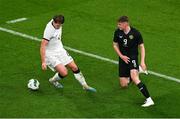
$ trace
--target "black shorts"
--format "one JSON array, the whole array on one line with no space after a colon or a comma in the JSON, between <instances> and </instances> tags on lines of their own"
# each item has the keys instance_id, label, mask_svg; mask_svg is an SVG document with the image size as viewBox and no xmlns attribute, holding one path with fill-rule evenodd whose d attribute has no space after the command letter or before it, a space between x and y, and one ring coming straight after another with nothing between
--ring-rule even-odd
<instances>
[{"instance_id":1,"label":"black shorts","mask_svg":"<svg viewBox=\"0 0 180 119\"><path fill-rule=\"evenodd\" d=\"M130 62L127 64L121 59L119 57L119 77L130 77L130 71L131 69L135 69L139 70L138 57L139 56L130 56L132 57L128 57L130 58Z\"/></svg>"}]
</instances>

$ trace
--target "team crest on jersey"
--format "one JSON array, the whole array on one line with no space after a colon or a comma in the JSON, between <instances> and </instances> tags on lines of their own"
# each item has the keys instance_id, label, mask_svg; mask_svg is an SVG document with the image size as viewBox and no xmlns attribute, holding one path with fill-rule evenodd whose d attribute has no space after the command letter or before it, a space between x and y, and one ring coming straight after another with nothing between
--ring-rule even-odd
<instances>
[{"instance_id":1,"label":"team crest on jersey","mask_svg":"<svg viewBox=\"0 0 180 119\"><path fill-rule=\"evenodd\" d=\"M119 38L122 38L124 36L120 35L119 34Z\"/></svg>"},{"instance_id":2,"label":"team crest on jersey","mask_svg":"<svg viewBox=\"0 0 180 119\"><path fill-rule=\"evenodd\" d=\"M129 37L131 40L135 37L133 35L129 35Z\"/></svg>"}]
</instances>

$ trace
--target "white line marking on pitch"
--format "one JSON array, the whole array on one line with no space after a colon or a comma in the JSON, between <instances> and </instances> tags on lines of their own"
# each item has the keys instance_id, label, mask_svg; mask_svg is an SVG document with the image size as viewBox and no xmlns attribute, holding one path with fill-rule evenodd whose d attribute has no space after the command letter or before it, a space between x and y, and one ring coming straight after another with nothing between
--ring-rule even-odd
<instances>
[{"instance_id":1,"label":"white line marking on pitch","mask_svg":"<svg viewBox=\"0 0 180 119\"><path fill-rule=\"evenodd\" d=\"M5 22L9 24L14 23L21 22L27 20L27 18L20 18L12 20Z\"/></svg>"},{"instance_id":2,"label":"white line marking on pitch","mask_svg":"<svg viewBox=\"0 0 180 119\"><path fill-rule=\"evenodd\" d=\"M86 52L82 51L66 46L64 46L66 49L72 51L86 56L93 57L93 58L108 62L115 64L118 64L118 61L117 61L107 58L101 56ZM14 35L23 37L28 39L37 41L41 41L42 40L36 37L31 36L23 33L18 32L8 29L1 27L0 26L0 31L3 31ZM168 76L163 74L148 70L148 73L155 76L163 78L169 80L174 81L180 83L180 79L174 77Z\"/></svg>"}]
</instances>

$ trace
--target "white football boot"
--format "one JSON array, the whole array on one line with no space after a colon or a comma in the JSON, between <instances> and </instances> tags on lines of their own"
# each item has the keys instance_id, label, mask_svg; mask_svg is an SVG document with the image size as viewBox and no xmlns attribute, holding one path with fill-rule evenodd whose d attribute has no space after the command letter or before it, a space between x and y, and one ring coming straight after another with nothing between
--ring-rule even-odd
<instances>
[{"instance_id":1,"label":"white football boot","mask_svg":"<svg viewBox=\"0 0 180 119\"><path fill-rule=\"evenodd\" d=\"M152 99L151 98L151 97L147 98L146 100L142 106L143 107L148 107L154 105L154 103Z\"/></svg>"},{"instance_id":2,"label":"white football boot","mask_svg":"<svg viewBox=\"0 0 180 119\"><path fill-rule=\"evenodd\" d=\"M87 85L84 85L83 88L84 90L92 92L96 92L98 91L94 88Z\"/></svg>"},{"instance_id":3,"label":"white football boot","mask_svg":"<svg viewBox=\"0 0 180 119\"><path fill-rule=\"evenodd\" d=\"M53 80L53 78L51 78L50 77L49 82L52 84L57 88L63 88L63 85L61 84L57 81Z\"/></svg>"}]
</instances>

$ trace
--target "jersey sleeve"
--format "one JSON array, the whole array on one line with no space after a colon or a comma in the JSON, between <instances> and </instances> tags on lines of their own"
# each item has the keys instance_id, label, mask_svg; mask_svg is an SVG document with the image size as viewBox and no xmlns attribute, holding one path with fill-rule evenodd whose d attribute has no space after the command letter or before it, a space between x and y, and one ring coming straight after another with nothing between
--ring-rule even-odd
<instances>
[{"instance_id":1,"label":"jersey sleeve","mask_svg":"<svg viewBox=\"0 0 180 119\"><path fill-rule=\"evenodd\" d=\"M114 33L113 42L117 42L118 40L118 39L117 36L118 38L117 32L116 30Z\"/></svg>"},{"instance_id":2,"label":"jersey sleeve","mask_svg":"<svg viewBox=\"0 0 180 119\"><path fill-rule=\"evenodd\" d=\"M139 45L143 43L144 43L142 36L140 32L137 33L138 45Z\"/></svg>"},{"instance_id":3,"label":"jersey sleeve","mask_svg":"<svg viewBox=\"0 0 180 119\"><path fill-rule=\"evenodd\" d=\"M48 41L50 41L52 37L52 35L51 31L48 27L47 25L44 31L43 38L44 39Z\"/></svg>"}]
</instances>

